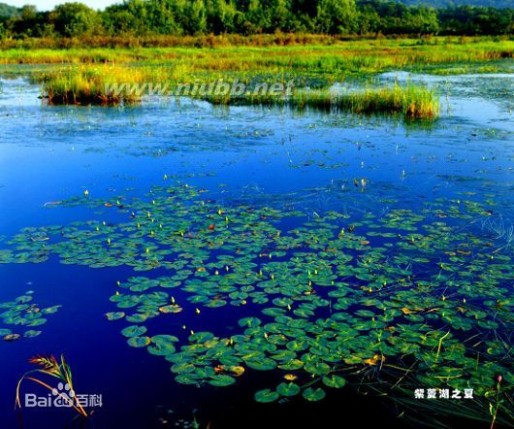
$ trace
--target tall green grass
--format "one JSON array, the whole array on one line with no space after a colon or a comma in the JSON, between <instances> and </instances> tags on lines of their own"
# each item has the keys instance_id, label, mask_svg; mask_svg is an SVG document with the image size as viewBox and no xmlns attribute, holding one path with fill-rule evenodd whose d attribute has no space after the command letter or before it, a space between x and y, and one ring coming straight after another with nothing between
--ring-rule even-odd
<instances>
[{"instance_id":1,"label":"tall green grass","mask_svg":"<svg viewBox=\"0 0 514 429\"><path fill-rule=\"evenodd\" d=\"M43 89L50 104L65 105L77 104L82 105L104 105L131 104L141 101L141 95L131 87L127 86L116 92L109 92L105 89L117 79L129 79L133 82L137 82L139 78L143 78L142 74L125 68L115 67L110 67L108 73L104 70L93 68L82 67L81 69L66 68L58 72L52 73L41 78Z\"/></svg>"},{"instance_id":2,"label":"tall green grass","mask_svg":"<svg viewBox=\"0 0 514 429\"><path fill-rule=\"evenodd\" d=\"M382 71L407 67L421 70L431 66L458 62L463 63L495 61L514 57L514 41L505 40L495 41L485 38L456 39L438 38L427 44L420 44L419 40L407 39L387 39L342 41L334 39L332 44L326 44L314 37L312 44L272 45L268 46L219 44L212 47L184 45L157 47L134 46L115 49L94 47L87 48L77 47L62 49L31 49L15 47L1 51L0 64L115 64L140 63L183 68L192 73L219 71L251 72L255 74L283 69L287 69L292 72L336 78L350 74L378 73Z\"/></svg>"},{"instance_id":3,"label":"tall green grass","mask_svg":"<svg viewBox=\"0 0 514 429\"><path fill-rule=\"evenodd\" d=\"M436 92L423 86L417 86L410 83L405 86L401 86L396 83L393 87L375 88L369 88L341 94L328 89L313 90L301 89L297 90L289 97L273 96L269 94L259 94L251 93L234 99L228 96L214 96L200 97L214 104L225 105L235 104L242 105L286 105L299 109L304 109L309 107L322 110L339 110L359 114L401 114L407 119L415 119L432 120L438 117L439 111L439 98Z\"/></svg>"},{"instance_id":4,"label":"tall green grass","mask_svg":"<svg viewBox=\"0 0 514 429\"><path fill-rule=\"evenodd\" d=\"M343 93L339 93L326 88L316 90L299 88L288 95L249 91L237 97L232 97L228 94L222 95L196 95L214 104L229 105L233 104L286 105L296 108L338 109L359 114L400 114L410 119L433 119L437 117L439 110L438 98L435 92L423 86L417 86L410 83L405 86L396 84L392 87L378 88L371 88ZM151 67L134 68L119 66L110 66L94 67L83 66L79 67L66 67L60 71L42 75L40 79L50 104L78 104L87 105L92 104L107 105L138 102L142 99L141 85L152 83L158 84L166 81L170 83L170 88L181 83L182 75L162 74L162 70ZM117 87L116 92L107 89Z\"/></svg>"},{"instance_id":5,"label":"tall green grass","mask_svg":"<svg viewBox=\"0 0 514 429\"><path fill-rule=\"evenodd\" d=\"M342 82L351 78L365 78L385 71L396 70L426 71L443 73L452 65L458 65L454 72L475 70L493 71L502 64L512 64L514 41L485 38L434 38L421 43L419 39L329 40L314 37L315 44L285 43L280 37L268 46L260 46L271 37L247 39L237 35L237 39L218 37L211 40L213 47L196 47L197 38L173 39L178 45L182 41L184 46L145 47L139 46L117 49L104 48L34 49L9 49L2 52L0 64L45 64L44 71L34 75L35 80L43 83L44 90L52 103L109 104L137 102L142 97L130 85L140 83L175 85L194 82L212 82L219 79L244 82L295 81L297 89L287 103L299 108L306 106L322 108L337 108L358 113L401 113L410 118L435 118L438 113L437 99L431 91L411 85L383 89L377 88L341 95L336 101L327 90L334 82ZM286 102L266 95L251 95L239 100L208 97L211 102L221 104L245 103L274 104ZM110 95L105 89L106 84L127 84L125 92ZM302 91L301 86L314 86L318 91Z\"/></svg>"}]
</instances>

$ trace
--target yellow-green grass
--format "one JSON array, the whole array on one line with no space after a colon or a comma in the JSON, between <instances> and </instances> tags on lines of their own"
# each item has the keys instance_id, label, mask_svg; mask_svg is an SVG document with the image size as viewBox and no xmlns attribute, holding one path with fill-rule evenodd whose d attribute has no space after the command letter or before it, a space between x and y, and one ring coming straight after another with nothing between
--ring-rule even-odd
<instances>
[{"instance_id":1,"label":"yellow-green grass","mask_svg":"<svg viewBox=\"0 0 514 429\"><path fill-rule=\"evenodd\" d=\"M438 117L439 111L439 98L435 91L422 86L417 86L410 83L405 86L401 86L396 83L393 87L375 88L369 88L362 90L358 90L347 93L338 93L328 89L315 90L299 89L289 96L275 96L268 94L259 94L251 93L238 98L232 98L228 96L215 96L199 97L216 104L231 105L229 104L286 105L299 109L310 107L322 110L340 110L360 114L401 114L407 119L415 119L432 120Z\"/></svg>"},{"instance_id":2,"label":"yellow-green grass","mask_svg":"<svg viewBox=\"0 0 514 429\"><path fill-rule=\"evenodd\" d=\"M311 107L321 109L330 109L335 108L355 113L402 113L406 118L417 119L434 119L438 113L438 99L434 91L421 86L416 86L410 83L405 86L395 85L389 88L370 88L360 91L354 91L347 93L337 93L328 89L309 90L300 88L287 95L265 92L248 91L239 96L203 94L191 95L218 104L248 104L277 105L286 104L296 108ZM108 65L92 67L85 66L77 67L67 67L57 72L52 72L40 77L50 103L57 104L113 104L138 102L144 94L144 85L168 83L171 91L183 82L181 74L174 75L172 70L165 74L163 69L152 67L129 67Z\"/></svg>"},{"instance_id":3,"label":"yellow-green grass","mask_svg":"<svg viewBox=\"0 0 514 429\"><path fill-rule=\"evenodd\" d=\"M66 68L60 71L45 75L41 78L43 89L50 104L113 105L122 103L129 104L135 103L141 100L141 95L129 87L123 87L115 92L106 90L110 84L116 83L115 80L129 80L135 83L144 78L144 75L136 70L132 70L125 67L114 67L112 66L108 69L100 70L96 68L89 68L83 67L79 70L70 68Z\"/></svg>"},{"instance_id":4,"label":"yellow-green grass","mask_svg":"<svg viewBox=\"0 0 514 429\"><path fill-rule=\"evenodd\" d=\"M153 47L205 47L209 48L229 46L277 46L319 44L332 44L340 40L353 40L360 36L334 36L319 34L297 33L286 33L278 32L273 34L259 34L246 36L237 34L183 36L165 35L135 36L131 35L115 36L98 35L94 36L83 36L71 38L64 38L46 37L40 38L6 39L0 40L0 50L13 49L60 49L83 48L113 48L120 49L124 48Z\"/></svg>"},{"instance_id":5,"label":"yellow-green grass","mask_svg":"<svg viewBox=\"0 0 514 429\"><path fill-rule=\"evenodd\" d=\"M9 49L1 51L0 64L76 64L107 63L122 64L135 62L179 67L193 73L205 71L249 71L256 73L266 71L271 72L286 68L292 71L338 77L352 73L376 73L386 70L410 67L422 69L428 66L455 63L483 62L505 58L512 58L514 54L514 41L507 40L497 41L485 38L455 39L434 38L431 43L421 43L416 39L384 39L337 41L330 45L315 43L307 45L273 46L218 46L214 48L176 47L140 47L116 49L102 48L40 49Z\"/></svg>"},{"instance_id":6,"label":"yellow-green grass","mask_svg":"<svg viewBox=\"0 0 514 429\"><path fill-rule=\"evenodd\" d=\"M117 49L99 48L41 49L9 49L1 52L0 61L6 68L13 64L31 64L31 68L40 70L32 75L35 82L43 82L43 88L52 103L108 104L136 102L140 99L139 89L133 84L166 84L172 87L185 83L200 82L209 83L221 79L248 83L261 82L286 82L294 80L297 90L287 103L300 107L304 105L317 106L328 105L359 113L382 112L402 112L409 117L435 118L438 114L434 94L427 95L426 89L409 86L404 88L374 89L339 97L338 101L328 100L323 90L335 82L341 82L349 78L366 78L381 72L393 70L441 71L453 65L455 70L476 70L493 71L498 64L505 64L507 69L511 67L514 50L514 41L485 38L434 38L425 43L415 39L332 40L332 44L327 44L326 39L320 38L316 44L301 44L261 46L252 46L252 40L239 37L240 46L215 42L212 48L198 47L140 47ZM261 96L247 96L238 102L265 104L277 102L277 97ZM122 92L110 93L105 88L112 84L126 85ZM213 102L229 104L236 100L208 97ZM320 88L319 93L301 90L305 85ZM37 65L45 64L43 73Z\"/></svg>"},{"instance_id":7,"label":"yellow-green grass","mask_svg":"<svg viewBox=\"0 0 514 429\"><path fill-rule=\"evenodd\" d=\"M401 114L408 119L420 119L431 120L436 118L439 113L439 100L435 91L422 86L410 84L403 86L396 84L392 87L378 88L371 88L346 94L335 95L331 92L326 90L317 91L301 92L293 97L293 104L300 106L313 106L323 108L336 108L359 114Z\"/></svg>"}]
</instances>

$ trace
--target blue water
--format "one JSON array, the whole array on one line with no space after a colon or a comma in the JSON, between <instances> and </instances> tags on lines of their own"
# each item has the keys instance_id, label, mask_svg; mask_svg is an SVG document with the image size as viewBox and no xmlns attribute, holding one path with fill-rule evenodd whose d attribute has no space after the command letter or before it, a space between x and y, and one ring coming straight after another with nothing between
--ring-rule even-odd
<instances>
[{"instance_id":1,"label":"blue water","mask_svg":"<svg viewBox=\"0 0 514 429\"><path fill-rule=\"evenodd\" d=\"M210 197L221 200L243 200L258 204L290 205L312 214L331 209L380 212L388 209L387 198L398 200L403 208L415 208L438 198L458 198L467 193L475 193L477 199L494 198L497 204L494 216L506 225L514 223L514 166L513 75L499 75L487 77L465 76L445 78L420 77L434 85L450 86L448 97L442 96L442 117L429 127L405 124L401 119L354 116L340 113L300 112L280 108L214 107L207 103L187 100L151 99L136 107L50 107L38 100L39 89L22 79L4 80L0 100L0 236L9 237L25 226L57 225L94 218L92 209L49 207L47 203L82 195L86 189L93 197L111 197L115 195L145 195L152 185L163 184L163 177L211 190ZM254 389L246 389L251 382L258 386L263 382L255 378L236 388L194 390L175 383L167 362L138 349L128 347L118 324L105 321L104 314L114 308L107 298L114 293L116 281L128 279L132 273L128 268L100 269L61 265L55 259L42 264L0 265L0 302L11 300L29 290L35 291L35 301L42 306L63 305L57 314L49 316L41 336L10 343L0 341L0 428L15 428L14 395L17 379L30 368L26 360L37 354L64 354L72 366L76 387L83 392L103 394L103 407L98 409L90 427L138 429L158 427L186 427L195 414L205 424L221 414L261 413L262 409L249 407ZM72 414L42 409L24 411L24 427L41 429L66 427ZM347 399L359 404L360 399L333 397L324 405L301 405L303 412L328 413ZM367 178L367 192L357 196L350 193L354 178ZM213 325L224 326L235 322L242 310L232 309ZM243 419L240 427L253 427Z\"/></svg>"}]
</instances>

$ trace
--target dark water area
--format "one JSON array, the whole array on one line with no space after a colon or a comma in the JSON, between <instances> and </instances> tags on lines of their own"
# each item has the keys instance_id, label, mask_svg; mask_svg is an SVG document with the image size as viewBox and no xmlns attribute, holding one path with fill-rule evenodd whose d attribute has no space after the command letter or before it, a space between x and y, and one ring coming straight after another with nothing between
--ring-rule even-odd
<instances>
[{"instance_id":1,"label":"dark water area","mask_svg":"<svg viewBox=\"0 0 514 429\"><path fill-rule=\"evenodd\" d=\"M512 266L514 210L514 166L513 75L489 76L422 77L433 85L452 85L449 98L442 97L442 117L429 127L405 123L400 119L270 108L220 108L189 100L150 99L135 107L50 107L36 98L39 90L22 79L2 80L4 92L0 93L0 249L9 248L9 240L23 228L62 225L93 220L112 225L131 221L131 212L77 204L67 208L57 202L87 195L94 199L146 198L153 186L186 185L208 191L208 198L221 206L271 207L286 211L300 211L311 223L333 211L362 218L371 213L381 220L396 209L417 211L468 198L489 210L471 219L450 218L446 221L458 232L466 230L492 243L491 252L506 257L504 264ZM325 400L310 403L298 396L263 405L254 401L254 392L277 385L277 375L272 371L247 371L236 384L228 387L205 386L200 389L175 382L167 360L130 346L120 332L128 324L107 321L104 314L118 310L109 298L117 292L117 285L138 274L129 266L98 268L61 263L56 255L41 263L0 263L0 303L9 302L31 290L40 308L61 305L57 314L49 314L39 336L0 343L0 429L19 428L19 412L13 411L17 380L32 367L27 360L36 355L64 355L72 368L76 390L102 396L102 407L96 407L92 420L82 423L72 411L52 408L24 408L22 427L29 429L90 428L99 429L194 428L311 428L348 427L348 415L362 427L417 427L400 417L392 401L360 392L358 376L343 389L328 390ZM150 319L145 325L153 332L173 333L185 344L190 332L210 331L221 337L241 334L239 319L260 313L259 305L227 306L222 309L205 308L196 316L192 310L175 319ZM276 223L285 231L292 231L305 221L285 218ZM447 419L448 428L475 427L469 420ZM178 301L187 301L187 292L173 288L173 297ZM150 277L166 275L165 268L141 274ZM23 391L45 391L27 381ZM389 238L377 238L373 245L384 248ZM431 275L440 268L432 266L417 275ZM507 277L502 284L512 296L512 283ZM506 318L504 329L512 332L512 318ZM0 329L18 329L4 324L0 317ZM420 410L418 419L432 419ZM225 253L223 249L211 255L213 259ZM488 427L483 421L475 426Z\"/></svg>"}]
</instances>

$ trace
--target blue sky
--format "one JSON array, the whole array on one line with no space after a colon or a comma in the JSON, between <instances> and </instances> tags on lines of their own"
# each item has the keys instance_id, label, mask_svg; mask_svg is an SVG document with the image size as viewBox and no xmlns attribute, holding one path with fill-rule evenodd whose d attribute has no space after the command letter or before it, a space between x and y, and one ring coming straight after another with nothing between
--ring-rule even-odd
<instances>
[{"instance_id":1,"label":"blue sky","mask_svg":"<svg viewBox=\"0 0 514 429\"><path fill-rule=\"evenodd\" d=\"M68 2L78 1L96 9L102 9L107 6L116 3L121 3L123 0L0 0L2 2L13 6L20 7L26 4L36 5L37 9L42 11L52 9L55 5L63 3Z\"/></svg>"}]
</instances>

